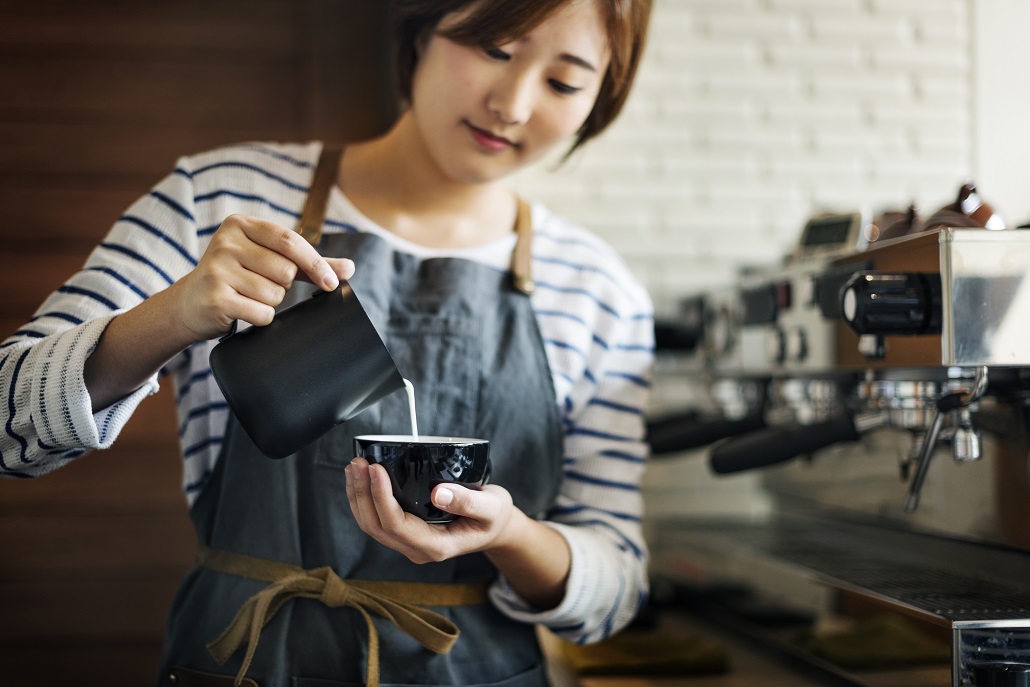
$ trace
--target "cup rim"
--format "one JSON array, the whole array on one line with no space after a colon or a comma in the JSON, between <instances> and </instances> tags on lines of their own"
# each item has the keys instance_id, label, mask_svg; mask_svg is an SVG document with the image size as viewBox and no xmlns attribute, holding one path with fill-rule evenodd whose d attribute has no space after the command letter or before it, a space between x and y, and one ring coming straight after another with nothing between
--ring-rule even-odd
<instances>
[{"instance_id":1,"label":"cup rim","mask_svg":"<svg viewBox=\"0 0 1030 687\"><path fill-rule=\"evenodd\" d=\"M355 436L355 440L382 443L446 445L488 444L488 440L476 438L442 436L436 435L378 435L371 434Z\"/></svg>"}]
</instances>

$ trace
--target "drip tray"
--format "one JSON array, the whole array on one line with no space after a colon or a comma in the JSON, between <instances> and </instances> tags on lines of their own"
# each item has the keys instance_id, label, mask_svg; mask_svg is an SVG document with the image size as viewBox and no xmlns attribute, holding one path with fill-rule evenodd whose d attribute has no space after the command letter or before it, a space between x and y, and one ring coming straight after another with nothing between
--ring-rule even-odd
<instances>
[{"instance_id":1,"label":"drip tray","mask_svg":"<svg viewBox=\"0 0 1030 687\"><path fill-rule=\"evenodd\" d=\"M924 534L828 518L791 515L756 524L698 519L652 522L649 534L657 592L669 587L682 606L757 638L794 657L804 659L857 686L882 684L802 651L783 638L854 617L887 614L906 618L950 649L950 659L943 664L954 686L968 684L973 669L987 660L1030 663L1030 553Z\"/></svg>"},{"instance_id":2,"label":"drip tray","mask_svg":"<svg viewBox=\"0 0 1030 687\"><path fill-rule=\"evenodd\" d=\"M748 582L748 562L764 561L754 572L758 575L768 575L772 566L787 575L793 567L795 573L823 584L873 596L883 601L896 603L945 623L1028 619L1030 623L1030 553L853 523L785 517L761 524L702 521L662 523L656 531L654 550L659 567L669 567L671 572L688 567L695 581L717 581L728 576L738 582ZM776 595L790 594L788 588Z\"/></svg>"},{"instance_id":3,"label":"drip tray","mask_svg":"<svg viewBox=\"0 0 1030 687\"><path fill-rule=\"evenodd\" d=\"M855 542L856 532L842 529L788 524L780 536L771 541L762 542L757 536L752 545L778 559L796 564L828 579L896 601L949 621L962 621L1030 618L1030 590L989 580L986 569L980 576L958 568L958 564L966 565L984 555L984 551L970 551L968 545L957 545L951 560L925 559L919 563L899 561L897 549L886 555L881 532L873 541ZM907 537L911 547L904 555L919 557L918 551L926 545L917 537ZM859 556L854 552L859 549L865 549Z\"/></svg>"}]
</instances>

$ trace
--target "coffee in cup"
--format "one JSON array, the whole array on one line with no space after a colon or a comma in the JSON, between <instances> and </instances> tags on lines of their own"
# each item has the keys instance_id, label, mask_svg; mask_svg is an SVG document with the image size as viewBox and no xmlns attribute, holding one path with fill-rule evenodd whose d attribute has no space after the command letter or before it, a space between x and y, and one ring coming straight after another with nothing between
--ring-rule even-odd
<instances>
[{"instance_id":1,"label":"coffee in cup","mask_svg":"<svg viewBox=\"0 0 1030 687\"><path fill-rule=\"evenodd\" d=\"M489 442L482 439L436 436L392 435L363 435L354 438L355 452L370 463L383 465L390 477L395 497L403 509L430 523L445 523L453 521L457 516L439 509L432 504L431 495L434 488L441 483L450 483L477 490L488 483L490 471Z\"/></svg>"}]
</instances>

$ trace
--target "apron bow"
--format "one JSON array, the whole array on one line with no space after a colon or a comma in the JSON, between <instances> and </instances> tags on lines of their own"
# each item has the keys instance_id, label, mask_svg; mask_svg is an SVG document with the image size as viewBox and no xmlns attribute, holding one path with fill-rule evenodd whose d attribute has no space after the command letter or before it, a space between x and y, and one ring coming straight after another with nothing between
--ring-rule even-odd
<instances>
[{"instance_id":1,"label":"apron bow","mask_svg":"<svg viewBox=\"0 0 1030 687\"><path fill-rule=\"evenodd\" d=\"M347 606L356 609L364 618L368 628L368 656L365 682L368 687L379 687L379 636L371 614L384 617L428 649L441 654L449 652L460 634L459 629L450 619L406 599L420 599L424 604L459 605L485 602L485 584L438 585L425 583L386 582L342 579L329 566L307 570L288 564L202 547L198 555L199 563L204 567L250 578L271 581L269 585L246 601L225 630L206 645L216 661L221 665L245 643L247 649L235 682L237 686L242 682L253 658L262 629L285 603L295 598L312 598L334 608Z\"/></svg>"}]
</instances>

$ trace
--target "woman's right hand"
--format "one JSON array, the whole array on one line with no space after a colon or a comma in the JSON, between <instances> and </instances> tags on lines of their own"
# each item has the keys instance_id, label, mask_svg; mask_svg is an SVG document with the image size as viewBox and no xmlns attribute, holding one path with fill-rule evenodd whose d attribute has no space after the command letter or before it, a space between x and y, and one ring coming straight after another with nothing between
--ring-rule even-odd
<instances>
[{"instance_id":1,"label":"woman's right hand","mask_svg":"<svg viewBox=\"0 0 1030 687\"><path fill-rule=\"evenodd\" d=\"M277 307L296 278L308 281L327 291L335 290L340 280L350 278L354 271L353 261L343 258L323 258L316 249L296 232L272 222L244 215L231 215L225 219L213 235L209 245L195 268L168 289L175 294L174 301L179 321L195 340L207 340L226 334L237 319L262 327L272 321Z\"/></svg>"}]
</instances>

